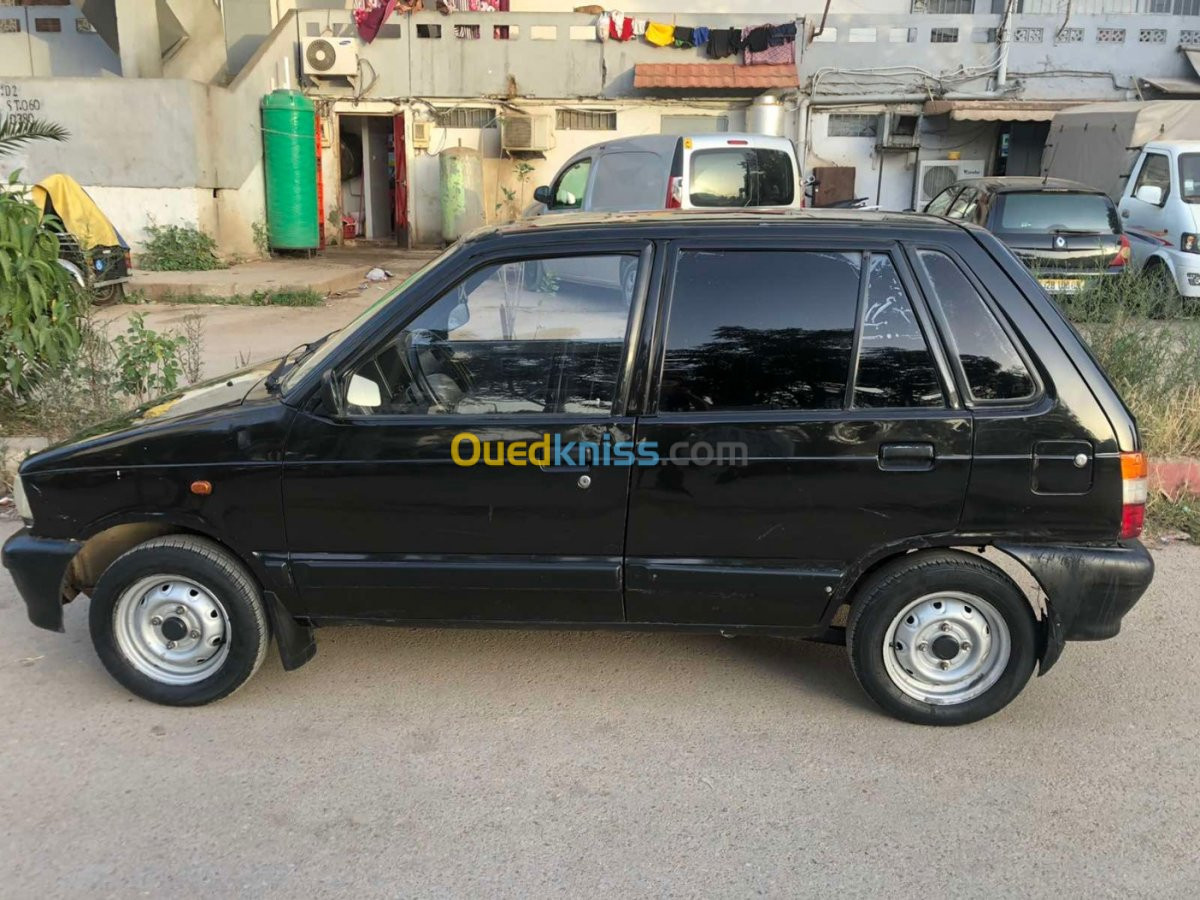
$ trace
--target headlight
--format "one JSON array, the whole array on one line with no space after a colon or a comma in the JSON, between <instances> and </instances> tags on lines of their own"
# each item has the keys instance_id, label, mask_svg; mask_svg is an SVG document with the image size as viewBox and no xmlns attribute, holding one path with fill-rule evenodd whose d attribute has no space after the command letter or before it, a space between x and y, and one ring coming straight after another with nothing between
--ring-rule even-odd
<instances>
[{"instance_id":1,"label":"headlight","mask_svg":"<svg viewBox=\"0 0 1200 900\"><path fill-rule=\"evenodd\" d=\"M16 510L18 514L27 525L33 525L33 516L24 488L21 477L18 473L13 488L13 497Z\"/></svg>"}]
</instances>

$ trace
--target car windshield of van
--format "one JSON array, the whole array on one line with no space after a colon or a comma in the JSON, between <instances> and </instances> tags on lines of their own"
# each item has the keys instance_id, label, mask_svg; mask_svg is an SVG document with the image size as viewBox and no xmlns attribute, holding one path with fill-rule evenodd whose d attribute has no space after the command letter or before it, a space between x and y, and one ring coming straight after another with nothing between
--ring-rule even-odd
<instances>
[{"instance_id":1,"label":"car windshield of van","mask_svg":"<svg viewBox=\"0 0 1200 900\"><path fill-rule=\"evenodd\" d=\"M1181 195L1184 201L1190 203L1200 203L1200 153L1186 153L1179 156L1179 169L1181 188Z\"/></svg>"},{"instance_id":2,"label":"car windshield of van","mask_svg":"<svg viewBox=\"0 0 1200 900\"><path fill-rule=\"evenodd\" d=\"M731 147L696 151L691 156L689 199L693 207L731 207L784 206L793 203L795 182L791 158L786 152L752 147Z\"/></svg>"},{"instance_id":3,"label":"car windshield of van","mask_svg":"<svg viewBox=\"0 0 1200 900\"><path fill-rule=\"evenodd\" d=\"M1106 196L1099 194L1054 191L1050 192L1030 192L1001 194L999 198L1001 210L999 231L1031 233L1118 233L1120 229L1115 207Z\"/></svg>"},{"instance_id":4,"label":"car windshield of van","mask_svg":"<svg viewBox=\"0 0 1200 900\"><path fill-rule=\"evenodd\" d=\"M285 396L311 372L320 368L344 343L363 331L374 318L384 314L393 301L412 286L423 280L448 256L460 246L456 243L406 279L393 290L386 293L342 328L333 332L309 349L304 349L296 355L290 370L284 370L280 385Z\"/></svg>"}]
</instances>

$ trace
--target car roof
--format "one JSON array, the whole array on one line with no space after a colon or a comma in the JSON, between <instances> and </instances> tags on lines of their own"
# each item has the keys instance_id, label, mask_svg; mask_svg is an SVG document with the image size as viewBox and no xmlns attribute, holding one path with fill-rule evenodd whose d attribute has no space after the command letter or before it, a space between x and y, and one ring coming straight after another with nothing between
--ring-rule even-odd
<instances>
[{"instance_id":1,"label":"car roof","mask_svg":"<svg viewBox=\"0 0 1200 900\"><path fill-rule=\"evenodd\" d=\"M821 224L862 227L885 231L899 227L911 227L926 230L954 231L962 228L962 224L940 217L917 213L838 209L795 209L743 211L725 209L705 211L691 209L614 212L583 212L534 217L502 225L485 226L464 236L464 242L479 242L502 236L548 234L583 230L616 236L625 231L643 231L659 229L664 233L683 229L691 231L699 227L756 229L768 225L813 227Z\"/></svg>"},{"instance_id":2,"label":"car roof","mask_svg":"<svg viewBox=\"0 0 1200 900\"><path fill-rule=\"evenodd\" d=\"M1088 193L1103 194L1102 190L1082 183L1065 179L1034 176L993 176L978 178L966 179L956 182L955 186L971 186L999 194L1016 192L1047 191L1068 191Z\"/></svg>"}]
</instances>

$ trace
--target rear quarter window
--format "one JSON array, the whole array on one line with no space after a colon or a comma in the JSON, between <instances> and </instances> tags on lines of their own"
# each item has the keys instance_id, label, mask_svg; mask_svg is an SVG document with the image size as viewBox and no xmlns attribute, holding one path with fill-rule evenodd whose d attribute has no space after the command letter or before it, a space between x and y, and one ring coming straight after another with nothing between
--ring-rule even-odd
<instances>
[{"instance_id":1,"label":"rear quarter window","mask_svg":"<svg viewBox=\"0 0 1200 900\"><path fill-rule=\"evenodd\" d=\"M1064 192L1003 193L999 198L999 230L1003 232L1034 233L1119 233L1121 229L1115 207L1106 196L1097 194Z\"/></svg>"},{"instance_id":2,"label":"rear quarter window","mask_svg":"<svg viewBox=\"0 0 1200 900\"><path fill-rule=\"evenodd\" d=\"M952 258L941 251L921 250L919 257L932 289L932 302L948 330L952 353L957 356L971 396L975 400L989 402L1029 400L1036 394L1036 384L1012 340L974 286Z\"/></svg>"},{"instance_id":3,"label":"rear quarter window","mask_svg":"<svg viewBox=\"0 0 1200 900\"><path fill-rule=\"evenodd\" d=\"M729 147L693 151L689 161L689 200L693 207L744 207L789 205L794 201L795 179L791 156L784 151L749 147Z\"/></svg>"}]
</instances>

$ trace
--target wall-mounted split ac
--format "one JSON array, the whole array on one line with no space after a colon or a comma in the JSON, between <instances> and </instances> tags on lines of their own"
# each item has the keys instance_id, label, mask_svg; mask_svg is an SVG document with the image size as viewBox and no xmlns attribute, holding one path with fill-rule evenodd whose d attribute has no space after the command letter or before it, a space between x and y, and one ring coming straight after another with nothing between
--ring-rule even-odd
<instances>
[{"instance_id":1,"label":"wall-mounted split ac","mask_svg":"<svg viewBox=\"0 0 1200 900\"><path fill-rule=\"evenodd\" d=\"M537 115L505 115L501 120L501 143L503 151L532 152L543 152L552 148L552 121L549 116Z\"/></svg>"},{"instance_id":2,"label":"wall-mounted split ac","mask_svg":"<svg viewBox=\"0 0 1200 900\"><path fill-rule=\"evenodd\" d=\"M305 75L316 77L347 76L352 77L358 75L358 50L354 38L345 38L327 36L304 39L302 43L302 70Z\"/></svg>"},{"instance_id":3,"label":"wall-mounted split ac","mask_svg":"<svg viewBox=\"0 0 1200 900\"><path fill-rule=\"evenodd\" d=\"M920 211L942 191L958 180L983 176L985 167L984 160L923 160L918 163L918 169L914 199L914 209Z\"/></svg>"}]
</instances>

